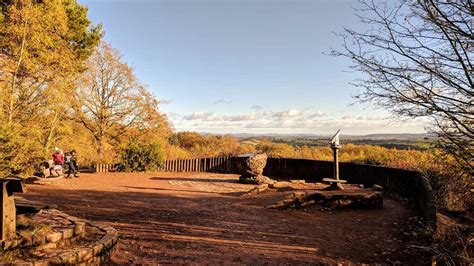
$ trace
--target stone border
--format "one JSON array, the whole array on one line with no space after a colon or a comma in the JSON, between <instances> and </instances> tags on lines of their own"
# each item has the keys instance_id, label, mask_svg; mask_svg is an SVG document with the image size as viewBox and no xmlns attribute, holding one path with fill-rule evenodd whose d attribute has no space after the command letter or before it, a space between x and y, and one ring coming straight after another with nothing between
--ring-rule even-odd
<instances>
[{"instance_id":1,"label":"stone border","mask_svg":"<svg viewBox=\"0 0 474 266\"><path fill-rule=\"evenodd\" d=\"M70 250L61 253L48 258L43 258L36 261L18 261L14 264L29 265L53 265L92 264L99 264L108 261L110 257L115 249L118 239L118 234L117 230L110 226L95 222L84 220L78 218L64 213L58 210L52 209L48 209L54 214L70 221L76 225L73 230L67 230L69 229L49 233L41 236L41 239L45 240L45 244L41 245L29 245L24 246L18 245L17 248L42 248L57 248L62 241L72 241L76 238L84 236L85 232L85 226L91 226L96 228L104 233L101 239L91 244L81 247L77 247L71 246ZM12 252L13 245L8 252ZM31 244L37 243L32 240ZM23 242L19 241L20 245Z\"/></svg>"},{"instance_id":2,"label":"stone border","mask_svg":"<svg viewBox=\"0 0 474 266\"><path fill-rule=\"evenodd\" d=\"M96 242L88 247L74 248L70 251L65 252L53 257L43 260L32 262L31 266L32 265L67 265L84 263L91 264L96 264L107 261L111 258L110 257L115 249L118 239L118 233L115 229L110 226L101 224L99 223L87 222L88 225L93 226L106 233L98 242Z\"/></svg>"},{"instance_id":3,"label":"stone border","mask_svg":"<svg viewBox=\"0 0 474 266\"><path fill-rule=\"evenodd\" d=\"M7 239L0 242L1 246L4 251L8 251L17 248L34 248L38 249L55 248L61 245L61 242L72 240L79 237L83 237L85 232L85 222L81 220L74 217L68 216L63 213L53 209L45 210L70 221L74 224L74 228L68 228L61 230L49 232L45 234L38 235L34 235L30 237L22 236L18 236L12 239Z\"/></svg>"}]
</instances>

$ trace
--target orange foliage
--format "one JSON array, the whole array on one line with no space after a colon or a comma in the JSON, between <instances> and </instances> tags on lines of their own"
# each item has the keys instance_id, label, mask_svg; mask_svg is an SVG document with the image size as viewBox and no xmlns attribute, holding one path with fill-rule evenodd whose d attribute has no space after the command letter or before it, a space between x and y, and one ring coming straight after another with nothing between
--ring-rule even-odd
<instances>
[{"instance_id":1,"label":"orange foliage","mask_svg":"<svg viewBox=\"0 0 474 266\"><path fill-rule=\"evenodd\" d=\"M193 132L180 132L173 135L170 142L171 144L168 150L168 158L187 158L234 155L247 153L262 152L267 153L270 157L287 158L295 158L321 160L332 160L333 153L330 147L317 147L303 146L297 147L284 143L275 143L267 139L263 139L257 143L242 142L235 138L230 136L208 136ZM352 162L357 163L387 166L397 168L410 169L422 171L441 171L448 165L444 163L453 159L442 157L440 152L436 150L402 150L370 145L357 145L348 143L342 146L340 150L339 157L341 162Z\"/></svg>"}]
</instances>

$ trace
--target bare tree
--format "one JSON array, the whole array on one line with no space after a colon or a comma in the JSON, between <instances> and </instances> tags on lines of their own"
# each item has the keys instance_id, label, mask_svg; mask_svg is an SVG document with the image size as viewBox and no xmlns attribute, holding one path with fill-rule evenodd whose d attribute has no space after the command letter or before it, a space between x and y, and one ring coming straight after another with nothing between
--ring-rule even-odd
<instances>
[{"instance_id":1,"label":"bare tree","mask_svg":"<svg viewBox=\"0 0 474 266\"><path fill-rule=\"evenodd\" d=\"M361 32L346 28L341 35L343 40L343 51L332 51L332 55L348 57L353 63L352 68L364 74L365 78L357 80L353 83L362 89L357 98L361 101L371 101L398 116L411 118L426 117L431 121L430 131L437 134L440 147L455 158L460 166L469 173L473 170L473 159L474 119L473 96L474 95L472 58L474 49L473 20L474 9L471 0L448 1L426 0L402 0L398 1L361 1L361 8L356 9L356 14L361 22L369 26L370 30Z\"/></svg>"}]
</instances>

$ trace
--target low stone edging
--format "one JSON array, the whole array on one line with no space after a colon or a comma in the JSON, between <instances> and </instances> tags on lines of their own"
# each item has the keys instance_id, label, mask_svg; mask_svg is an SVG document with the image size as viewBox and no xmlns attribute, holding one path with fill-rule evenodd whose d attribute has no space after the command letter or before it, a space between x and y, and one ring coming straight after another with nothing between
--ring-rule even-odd
<instances>
[{"instance_id":1,"label":"low stone edging","mask_svg":"<svg viewBox=\"0 0 474 266\"><path fill-rule=\"evenodd\" d=\"M45 211L56 215L69 220L73 225L69 228L61 230L49 232L46 234L40 234L34 235L30 237L24 236L18 236L13 239L8 239L1 241L1 246L4 251L11 250L17 248L33 248L39 249L50 248L54 248L60 245L64 241L73 240L76 238L84 236L85 228L85 223L81 220L58 211L53 209L45 210Z\"/></svg>"},{"instance_id":2,"label":"low stone edging","mask_svg":"<svg viewBox=\"0 0 474 266\"><path fill-rule=\"evenodd\" d=\"M16 252L12 249L17 249L30 250L35 252L45 250L54 250L62 246L65 250L54 253L50 257L46 256L35 260L35 257L27 258L19 258L13 261L13 264L30 265L54 265L93 264L97 264L108 261L117 244L118 238L118 234L117 230L110 226L95 222L83 220L54 209L43 210L56 217L70 221L73 228L50 232L41 235L33 236L29 239L24 237L18 237L14 239L3 241L1 245L6 247L5 252ZM85 237L86 227L92 227L100 231L102 235L100 239L84 246L80 244L73 245L78 241Z\"/></svg>"},{"instance_id":3,"label":"low stone edging","mask_svg":"<svg viewBox=\"0 0 474 266\"><path fill-rule=\"evenodd\" d=\"M104 231L105 235L97 242L88 247L78 248L74 249L71 251L60 254L54 257L39 261L32 262L32 265L36 266L39 265L58 265L87 263L88 264L96 264L107 261L109 260L111 255L115 248L118 240L118 234L116 230L110 226L98 223L86 222L90 225L98 228Z\"/></svg>"}]
</instances>

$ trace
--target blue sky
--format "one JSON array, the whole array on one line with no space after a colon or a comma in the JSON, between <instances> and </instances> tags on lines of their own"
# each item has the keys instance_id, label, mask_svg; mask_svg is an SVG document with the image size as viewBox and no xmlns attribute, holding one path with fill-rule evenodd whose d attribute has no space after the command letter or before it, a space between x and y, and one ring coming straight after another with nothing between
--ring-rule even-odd
<instances>
[{"instance_id":1,"label":"blue sky","mask_svg":"<svg viewBox=\"0 0 474 266\"><path fill-rule=\"evenodd\" d=\"M339 48L340 39L333 32L341 32L343 27L362 28L353 14L352 6L357 6L357 1L304 0L190 0L148 1L78 0L89 8L89 17L96 23L102 23L105 31L105 40L120 51L127 62L134 67L137 75L162 102L160 109L168 115L176 130L188 130L217 133L303 133L328 134L341 127L346 134L394 133L423 133L424 121L397 121L389 118L388 113L367 104L349 105L355 101L351 96L357 93L357 89L349 84L359 74L347 72L350 61L343 58L336 58L326 55L331 48Z\"/></svg>"}]
</instances>

